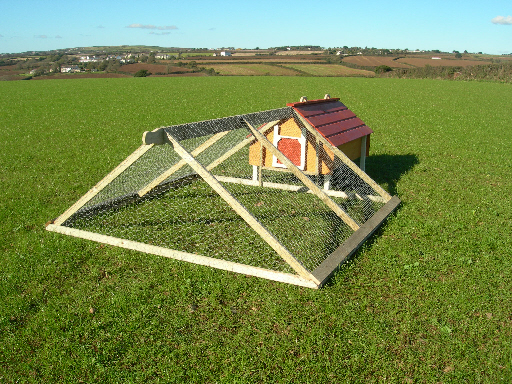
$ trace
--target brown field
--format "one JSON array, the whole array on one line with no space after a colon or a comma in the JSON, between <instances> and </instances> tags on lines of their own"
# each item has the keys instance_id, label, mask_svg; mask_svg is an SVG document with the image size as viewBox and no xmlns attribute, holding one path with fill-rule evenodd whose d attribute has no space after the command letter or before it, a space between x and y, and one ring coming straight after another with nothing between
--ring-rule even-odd
<instances>
[{"instance_id":1,"label":"brown field","mask_svg":"<svg viewBox=\"0 0 512 384\"><path fill-rule=\"evenodd\" d=\"M0 66L0 80L10 80L15 79L21 75L27 73L27 70L18 70L16 69L16 65L10 65L8 66Z\"/></svg>"},{"instance_id":2,"label":"brown field","mask_svg":"<svg viewBox=\"0 0 512 384\"><path fill-rule=\"evenodd\" d=\"M241 76L261 76L265 75L280 76L294 76L298 74L298 72L292 69L288 68L284 68L279 66L268 65L261 63L263 64L227 64L207 65L207 68L214 68L214 70L222 75Z\"/></svg>"},{"instance_id":3,"label":"brown field","mask_svg":"<svg viewBox=\"0 0 512 384\"><path fill-rule=\"evenodd\" d=\"M412 58L407 57L405 58L401 58L397 60L400 63L408 64L415 67L422 67L426 65L436 66L459 66L464 67L468 66L477 65L491 64L491 62L486 60L480 60L458 59L448 59L440 58L442 59L422 58ZM433 56L436 57L441 57L439 56Z\"/></svg>"},{"instance_id":4,"label":"brown field","mask_svg":"<svg viewBox=\"0 0 512 384\"><path fill-rule=\"evenodd\" d=\"M372 67L376 67L382 65L386 65L390 67L397 68L410 68L411 66L394 60L393 61L394 57L369 56L364 56L358 55L360 56L351 56L343 58L343 62L354 64L361 66Z\"/></svg>"},{"instance_id":5,"label":"brown field","mask_svg":"<svg viewBox=\"0 0 512 384\"><path fill-rule=\"evenodd\" d=\"M279 51L275 54L278 55L285 55L283 56L290 55L320 55L324 54L324 51Z\"/></svg>"},{"instance_id":6,"label":"brown field","mask_svg":"<svg viewBox=\"0 0 512 384\"><path fill-rule=\"evenodd\" d=\"M296 64L292 65L286 65L286 67L294 69L310 74L314 76L360 76L371 77L375 76L375 73L371 71L350 68L342 65L332 64Z\"/></svg>"},{"instance_id":7,"label":"brown field","mask_svg":"<svg viewBox=\"0 0 512 384\"><path fill-rule=\"evenodd\" d=\"M281 63L311 63L324 61L325 56L318 55L297 55L293 56L263 55L253 55L249 56L239 56L223 57L219 56L215 57L210 56L210 57L193 58L192 60L196 61L199 65L204 66L208 64L221 63L241 63L239 62L248 63L278 62ZM184 62L188 62L189 60L183 60Z\"/></svg>"},{"instance_id":8,"label":"brown field","mask_svg":"<svg viewBox=\"0 0 512 384\"><path fill-rule=\"evenodd\" d=\"M159 64L154 64L137 63L133 64L129 64L121 66L120 69L121 72L126 72L132 74L134 74L140 70L144 69L148 71L153 74L158 73L164 73L168 74L177 73L192 72L192 69L186 67L170 66Z\"/></svg>"},{"instance_id":9,"label":"brown field","mask_svg":"<svg viewBox=\"0 0 512 384\"><path fill-rule=\"evenodd\" d=\"M429 55L419 55L402 57L396 60L392 57L368 56L351 56L343 58L343 62L369 67L376 67L382 65L386 65L393 68L400 68L423 67L426 65L437 66L460 66L464 67L468 66L490 64L491 60L470 58L455 59L453 54L431 54ZM438 57L441 59L432 59L432 57Z\"/></svg>"}]
</instances>

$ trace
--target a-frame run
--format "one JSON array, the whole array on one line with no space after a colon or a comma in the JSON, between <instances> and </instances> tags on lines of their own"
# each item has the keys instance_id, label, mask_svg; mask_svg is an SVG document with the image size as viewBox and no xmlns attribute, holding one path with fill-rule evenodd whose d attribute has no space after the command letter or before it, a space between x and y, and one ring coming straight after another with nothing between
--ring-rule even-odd
<instances>
[{"instance_id":1,"label":"a-frame run","mask_svg":"<svg viewBox=\"0 0 512 384\"><path fill-rule=\"evenodd\" d=\"M282 282L313 288L322 286L343 261L355 252L400 203L400 199L391 196L291 107L157 129L143 134L143 145L46 228L51 231L134 250ZM322 188L322 174L308 174L291 161L266 136L273 128L290 119L301 129L309 147L330 154L330 189ZM264 151L280 162L279 170L263 166ZM257 143L260 153L255 167L249 162L249 147Z\"/></svg>"}]
</instances>

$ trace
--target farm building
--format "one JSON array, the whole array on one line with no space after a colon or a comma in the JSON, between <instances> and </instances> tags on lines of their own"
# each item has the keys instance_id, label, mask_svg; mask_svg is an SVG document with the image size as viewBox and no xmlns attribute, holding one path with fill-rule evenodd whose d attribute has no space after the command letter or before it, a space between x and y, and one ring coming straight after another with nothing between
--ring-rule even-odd
<instances>
[{"instance_id":1,"label":"farm building","mask_svg":"<svg viewBox=\"0 0 512 384\"><path fill-rule=\"evenodd\" d=\"M307 101L304 97L300 102L287 104L315 130L331 144L339 149L351 160L360 159L360 168L364 170L365 166L365 158L369 155L370 135L373 131L337 98L331 98L327 94L324 99ZM289 118L278 123L264 132L265 137L302 171L306 174L313 175L324 175L327 181L324 187L328 188L328 181L334 170L334 155L330 149L322 145L318 145L315 137L293 118ZM283 170L287 168L274 155L261 146L260 142L256 142L251 145L249 153L249 162L253 167L254 177L256 177L258 165L264 169Z\"/></svg>"}]
</instances>

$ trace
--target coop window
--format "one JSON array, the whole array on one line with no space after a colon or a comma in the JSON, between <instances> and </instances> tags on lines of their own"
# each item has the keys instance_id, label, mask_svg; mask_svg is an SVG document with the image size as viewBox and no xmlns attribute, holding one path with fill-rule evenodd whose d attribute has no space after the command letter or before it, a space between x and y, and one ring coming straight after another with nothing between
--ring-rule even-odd
<instances>
[{"instance_id":1,"label":"coop window","mask_svg":"<svg viewBox=\"0 0 512 384\"><path fill-rule=\"evenodd\" d=\"M285 136L279 134L279 125L274 125L273 145L280 151L295 165L301 170L304 170L305 164L306 140L303 134L301 134L301 137ZM279 161L276 156L273 156L273 162L272 164L274 167L285 168L287 167Z\"/></svg>"}]
</instances>

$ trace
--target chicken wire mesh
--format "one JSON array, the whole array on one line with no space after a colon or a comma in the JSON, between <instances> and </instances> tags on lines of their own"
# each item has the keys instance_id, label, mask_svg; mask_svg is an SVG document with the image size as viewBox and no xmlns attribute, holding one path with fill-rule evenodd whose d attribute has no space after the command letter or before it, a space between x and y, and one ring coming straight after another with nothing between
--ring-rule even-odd
<instances>
[{"instance_id":1,"label":"chicken wire mesh","mask_svg":"<svg viewBox=\"0 0 512 384\"><path fill-rule=\"evenodd\" d=\"M232 207L228 202L182 158L170 142L154 145L63 222L63 226L185 252L283 272L294 271L276 252ZM271 122L281 122L293 119L302 130L306 129L297 117L290 107L238 116L166 127L163 132L177 141L209 173L309 271L313 271L341 244L355 231L287 168L256 167L249 162L250 146L257 143L248 125L261 129ZM327 176L318 172L306 176L322 188L326 178L330 178L329 198L360 226L373 216L385 203L384 199L347 164L347 160L332 154L332 170ZM310 134L305 134L319 152L323 149Z\"/></svg>"}]
</instances>

